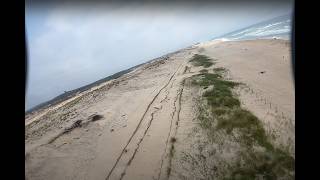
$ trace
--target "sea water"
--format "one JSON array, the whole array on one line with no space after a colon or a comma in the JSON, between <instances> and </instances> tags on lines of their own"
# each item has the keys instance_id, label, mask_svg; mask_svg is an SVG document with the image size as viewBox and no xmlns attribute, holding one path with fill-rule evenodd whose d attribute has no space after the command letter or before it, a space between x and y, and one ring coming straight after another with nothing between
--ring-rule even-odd
<instances>
[{"instance_id":1,"label":"sea water","mask_svg":"<svg viewBox=\"0 0 320 180\"><path fill-rule=\"evenodd\" d=\"M262 39L268 39L272 38L283 39L290 39L291 35L291 27L292 19L291 15L284 15L279 17L278 17L247 27L224 35L216 38L214 39L219 39L224 41L235 40L243 40Z\"/></svg>"}]
</instances>

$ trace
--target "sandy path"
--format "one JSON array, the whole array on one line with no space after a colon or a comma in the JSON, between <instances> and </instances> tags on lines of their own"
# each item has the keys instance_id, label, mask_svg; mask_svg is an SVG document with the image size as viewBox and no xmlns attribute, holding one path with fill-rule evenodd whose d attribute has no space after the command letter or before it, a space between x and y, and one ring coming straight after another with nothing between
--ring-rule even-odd
<instances>
[{"instance_id":1,"label":"sandy path","mask_svg":"<svg viewBox=\"0 0 320 180\"><path fill-rule=\"evenodd\" d=\"M31 134L26 139L27 154L26 167L26 171L28 176L33 179L116 179L130 177L130 179L139 179L144 178L148 179L159 174L159 169L163 156L168 135L172 121L171 115L174 104L173 102L180 84L177 80L177 76L182 72L188 56L192 56L188 53L182 52L172 55L168 60L162 60L156 63L146 65L130 75L127 79L119 79L116 84L108 88L101 88L97 95L87 92L80 97L82 98L76 105L63 109L66 103L58 106L48 115L41 114L34 117L35 119L27 129L27 134ZM58 138L53 143L47 144L45 143L57 134L57 129L53 127L59 122L59 128L62 129L69 126L73 122L78 119L85 119L95 113L105 116L102 120L91 123L84 128L78 128L69 133ZM73 118L67 117L70 122L61 122L61 114L67 114L63 111L77 113ZM134 168L145 169L142 177ZM63 166L59 167L56 165L68 162L68 167ZM94 103L90 101L96 96ZM149 158L139 158L142 155ZM129 162L135 165L128 166ZM54 128L42 128L51 126Z\"/></svg>"},{"instance_id":2,"label":"sandy path","mask_svg":"<svg viewBox=\"0 0 320 180\"><path fill-rule=\"evenodd\" d=\"M163 105L160 103L166 100L166 97L164 89L168 91L168 86L172 80L175 76L177 71L180 69L181 65L179 65L176 71L171 75L169 79L162 88L158 91L156 93L142 114L141 118L137 121L138 123L135 128L128 141L125 145L117 159L115 163L112 167L108 174L107 179L111 179L115 178L115 179L119 176L118 172L113 174L118 165L120 167L115 171L120 172L121 179L126 175L126 171L132 162L136 155L138 151L140 146L145 139L146 136L155 117L154 117L157 112L161 110ZM144 152L145 157L150 157L149 161L153 156L149 156ZM153 167L149 163L147 167ZM161 141L161 137L156 140ZM134 176L130 176L131 180ZM130 150L130 152L124 152ZM146 168L146 172L149 172ZM144 163L139 163L142 165ZM139 167L138 167L140 169L144 169ZM119 169L122 167L122 170ZM156 143L159 144L159 142ZM160 148L155 148L158 149Z\"/></svg>"}]
</instances>

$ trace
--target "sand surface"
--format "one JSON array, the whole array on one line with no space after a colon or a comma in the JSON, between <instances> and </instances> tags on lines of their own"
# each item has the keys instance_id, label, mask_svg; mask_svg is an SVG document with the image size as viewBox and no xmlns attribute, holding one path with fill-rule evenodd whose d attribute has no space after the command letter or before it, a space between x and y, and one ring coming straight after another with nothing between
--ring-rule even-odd
<instances>
[{"instance_id":1,"label":"sand surface","mask_svg":"<svg viewBox=\"0 0 320 180\"><path fill-rule=\"evenodd\" d=\"M187 168L182 168L178 156L170 156L172 143L176 144L174 152L193 151L192 145L199 138L205 138L205 136L196 137L189 134L198 128L195 118L195 104L199 93L183 80L198 73L201 68L192 66L189 61L192 56L197 53L204 54L218 61L215 66L229 68L229 77L237 81L245 83L246 87L237 90L243 106L253 112L263 123L269 134L276 134L274 143L279 146L285 146L290 145L290 153L294 156L294 143L295 109L294 87L291 74L290 57L290 43L285 40L252 40L248 41L226 42L216 41L205 43L164 56L140 67L131 72L111 81L106 82L57 105L44 109L26 117L25 154L26 175L27 179L50 179L54 180L71 179L126 179L130 180L155 179L197 179L198 174ZM80 125L65 133L61 133L67 128L73 127L76 121L81 121ZM91 117L97 114L103 118L95 121Z\"/></svg>"}]
</instances>

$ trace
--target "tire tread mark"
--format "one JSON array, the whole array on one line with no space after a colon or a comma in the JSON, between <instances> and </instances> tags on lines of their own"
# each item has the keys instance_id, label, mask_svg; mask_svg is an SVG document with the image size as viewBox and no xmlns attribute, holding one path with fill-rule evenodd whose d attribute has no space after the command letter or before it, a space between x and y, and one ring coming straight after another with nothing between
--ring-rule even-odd
<instances>
[{"instance_id":1,"label":"tire tread mark","mask_svg":"<svg viewBox=\"0 0 320 180\"><path fill-rule=\"evenodd\" d=\"M122 180L122 178L123 178L128 167L128 165L129 167L136 154L140 146L140 145L148 131L151 125L154 118L154 114L158 111L162 109L162 105L161 108L156 110L155 111L151 113L151 118L145 131L142 138L139 141L137 145L137 147L134 152L132 156L128 162L124 170L121 174L120 180Z\"/></svg>"},{"instance_id":2,"label":"tire tread mark","mask_svg":"<svg viewBox=\"0 0 320 180\"><path fill-rule=\"evenodd\" d=\"M174 76L181 66L183 64L180 64L180 65L177 69L169 79L169 81L164 85L154 97L150 103L148 105L139 122L136 128L133 133L130 137L128 141L118 157L115 163L109 172L106 178L106 180L108 180L116 166L120 160L126 149L129 144L140 127L141 124L146 114L153 103L158 96L162 91L162 90L166 88Z\"/></svg>"},{"instance_id":3,"label":"tire tread mark","mask_svg":"<svg viewBox=\"0 0 320 180\"><path fill-rule=\"evenodd\" d=\"M157 180L159 180L161 176L162 169L165 155L167 151L168 141L169 143L169 138L171 134L172 128L173 118L175 114L176 110L176 105L175 105L178 98L180 92L179 91L174 101L174 110L171 116L170 129L166 140L165 149L161 159L160 171L159 172Z\"/></svg>"},{"instance_id":4,"label":"tire tread mark","mask_svg":"<svg viewBox=\"0 0 320 180\"><path fill-rule=\"evenodd\" d=\"M181 107L182 95L184 89L185 79L182 82L182 87L179 93L179 101L178 101L179 103L177 115L177 118L176 125L173 137L177 137L176 136L178 130L180 118ZM168 170L169 169L171 169L172 165L172 156L169 160ZM174 141L171 145L171 149L173 147L175 142ZM171 173L167 174L167 179L169 179L170 174Z\"/></svg>"}]
</instances>

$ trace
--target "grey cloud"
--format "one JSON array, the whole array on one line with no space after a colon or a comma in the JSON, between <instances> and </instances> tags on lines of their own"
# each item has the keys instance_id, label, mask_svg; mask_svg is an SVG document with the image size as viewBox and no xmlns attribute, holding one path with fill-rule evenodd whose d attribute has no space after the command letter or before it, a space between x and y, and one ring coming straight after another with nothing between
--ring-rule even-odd
<instances>
[{"instance_id":1,"label":"grey cloud","mask_svg":"<svg viewBox=\"0 0 320 180\"><path fill-rule=\"evenodd\" d=\"M32 36L28 37L29 43L29 76L27 92L27 109L60 94L64 91L74 89L120 71L164 54L190 45L197 42L206 40L263 20L287 13L291 10L290 3L282 6L265 6L248 9L244 7L239 9L199 6L192 7L162 6L97 6L74 8L58 6L54 8L49 8L44 12L48 14L37 27L31 27L28 29L40 29L36 32L31 32ZM27 26L34 23L35 19L27 18ZM33 9L27 9L27 15L32 13Z\"/></svg>"}]
</instances>

